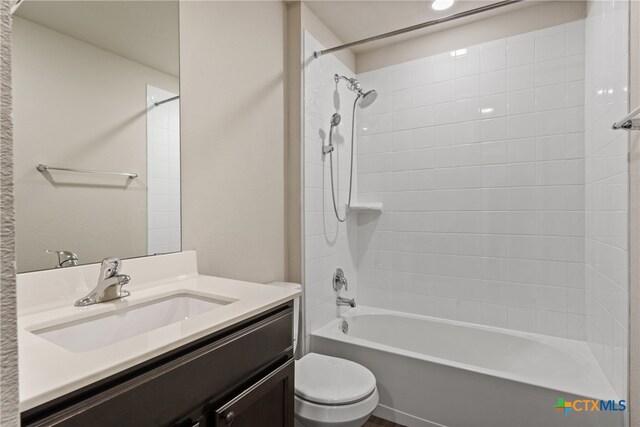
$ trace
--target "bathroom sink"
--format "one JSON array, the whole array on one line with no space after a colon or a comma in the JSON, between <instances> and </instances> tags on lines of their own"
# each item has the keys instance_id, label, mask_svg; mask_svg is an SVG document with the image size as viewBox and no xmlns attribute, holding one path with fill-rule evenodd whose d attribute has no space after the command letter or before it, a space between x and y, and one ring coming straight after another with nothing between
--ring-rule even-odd
<instances>
[{"instance_id":1,"label":"bathroom sink","mask_svg":"<svg viewBox=\"0 0 640 427\"><path fill-rule=\"evenodd\" d=\"M32 333L61 347L70 351L78 353L92 351L144 333L211 311L229 304L229 302L198 296L191 294L184 293L173 295L135 306L122 308L109 313L32 331Z\"/></svg>"}]
</instances>

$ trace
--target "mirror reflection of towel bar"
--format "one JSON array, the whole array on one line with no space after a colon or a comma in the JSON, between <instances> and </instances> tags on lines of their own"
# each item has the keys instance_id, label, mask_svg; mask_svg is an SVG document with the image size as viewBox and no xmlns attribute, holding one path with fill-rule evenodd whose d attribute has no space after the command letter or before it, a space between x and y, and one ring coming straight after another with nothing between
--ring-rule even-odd
<instances>
[{"instance_id":1,"label":"mirror reflection of towel bar","mask_svg":"<svg viewBox=\"0 0 640 427\"><path fill-rule=\"evenodd\" d=\"M69 168L65 168L48 166L43 164L38 164L36 168L39 172L44 172L48 170L55 170L73 172L93 174L113 175L120 176L125 176L132 179L138 177L138 173L124 172L116 172L100 171L79 169Z\"/></svg>"}]
</instances>

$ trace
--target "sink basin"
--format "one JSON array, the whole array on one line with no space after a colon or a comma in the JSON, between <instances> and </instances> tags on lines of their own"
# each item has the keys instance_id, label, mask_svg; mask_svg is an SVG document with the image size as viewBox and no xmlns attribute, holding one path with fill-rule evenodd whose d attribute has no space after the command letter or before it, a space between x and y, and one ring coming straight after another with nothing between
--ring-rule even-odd
<instances>
[{"instance_id":1,"label":"sink basin","mask_svg":"<svg viewBox=\"0 0 640 427\"><path fill-rule=\"evenodd\" d=\"M177 294L146 303L121 309L105 314L32 331L36 335L72 352L80 353L95 350L118 342L210 311L226 305L230 302L207 298L190 294Z\"/></svg>"}]
</instances>

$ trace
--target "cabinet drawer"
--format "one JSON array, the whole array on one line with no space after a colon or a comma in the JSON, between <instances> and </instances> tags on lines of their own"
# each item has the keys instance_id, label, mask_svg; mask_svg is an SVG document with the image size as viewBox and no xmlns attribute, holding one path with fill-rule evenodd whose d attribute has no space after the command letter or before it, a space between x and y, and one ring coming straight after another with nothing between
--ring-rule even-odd
<instances>
[{"instance_id":1,"label":"cabinet drawer","mask_svg":"<svg viewBox=\"0 0 640 427\"><path fill-rule=\"evenodd\" d=\"M290 360L272 372L219 408L208 418L212 419L211 424L217 427L293 427L294 375L294 358Z\"/></svg>"},{"instance_id":2,"label":"cabinet drawer","mask_svg":"<svg viewBox=\"0 0 640 427\"><path fill-rule=\"evenodd\" d=\"M218 396L228 395L240 384L256 376L269 367L292 358L292 311L290 306L284 310L214 342L168 361L160 366L114 386L94 396L85 399L38 420L26 422L22 425L83 427L90 426L161 426L170 425L183 416L206 402L210 402Z\"/></svg>"}]
</instances>

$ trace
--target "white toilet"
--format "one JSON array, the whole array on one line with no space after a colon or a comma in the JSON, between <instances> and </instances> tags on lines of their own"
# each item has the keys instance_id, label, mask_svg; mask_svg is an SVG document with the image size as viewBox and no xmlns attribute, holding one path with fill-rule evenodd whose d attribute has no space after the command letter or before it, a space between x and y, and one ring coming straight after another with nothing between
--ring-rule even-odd
<instances>
[{"instance_id":1,"label":"white toilet","mask_svg":"<svg viewBox=\"0 0 640 427\"><path fill-rule=\"evenodd\" d=\"M378 403L379 398L374 375L366 368L354 362L343 359L313 353L309 353L297 362L295 368L295 418L306 427L361 427L372 414Z\"/></svg>"},{"instance_id":2,"label":"white toilet","mask_svg":"<svg viewBox=\"0 0 640 427\"><path fill-rule=\"evenodd\" d=\"M363 366L349 360L313 353L309 353L296 362L295 369L295 407L296 426L313 427L361 427L371 415L378 404L379 398L375 377L372 372ZM294 354L297 347L299 299L295 299L294 304ZM278 282L271 285L284 286L300 286L296 284Z\"/></svg>"}]
</instances>

